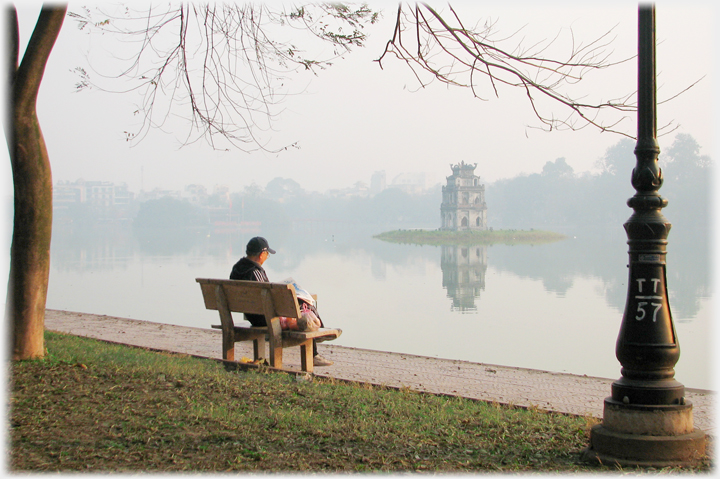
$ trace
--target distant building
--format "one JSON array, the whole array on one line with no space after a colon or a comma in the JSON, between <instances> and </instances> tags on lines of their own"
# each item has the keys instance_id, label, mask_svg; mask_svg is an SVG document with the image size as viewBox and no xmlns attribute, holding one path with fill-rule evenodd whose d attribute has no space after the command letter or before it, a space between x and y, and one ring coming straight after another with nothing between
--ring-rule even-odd
<instances>
[{"instance_id":1,"label":"distant building","mask_svg":"<svg viewBox=\"0 0 720 479\"><path fill-rule=\"evenodd\" d=\"M471 165L463 162L451 167L453 174L447 177L447 185L442 187L441 220L441 230L487 230L487 207L484 196L485 190L484 185L480 185L480 178L474 173L477 163Z\"/></svg>"},{"instance_id":2,"label":"distant building","mask_svg":"<svg viewBox=\"0 0 720 479\"><path fill-rule=\"evenodd\" d=\"M426 178L425 173L409 172L401 173L394 177L390 186L392 188L396 188L408 194L420 194L426 190Z\"/></svg>"},{"instance_id":3,"label":"distant building","mask_svg":"<svg viewBox=\"0 0 720 479\"><path fill-rule=\"evenodd\" d=\"M157 187L150 191L145 191L141 192L139 199L142 203L143 202L151 200L155 200L167 197L179 200L183 199L182 198L182 193L177 190L172 190L164 189Z\"/></svg>"},{"instance_id":4,"label":"distant building","mask_svg":"<svg viewBox=\"0 0 720 479\"><path fill-rule=\"evenodd\" d=\"M86 205L96 212L105 213L114 208L126 209L130 207L134 195L128 189L126 183L116 184L111 182L97 181L88 181L81 179L74 182L62 181L57 183L53 188L53 209L60 212L81 204Z\"/></svg>"},{"instance_id":5,"label":"distant building","mask_svg":"<svg viewBox=\"0 0 720 479\"><path fill-rule=\"evenodd\" d=\"M328 191L329 195L336 198L347 198L354 197L365 198L369 196L369 189L367 185L362 181L358 181L351 187L346 188L342 189L333 189Z\"/></svg>"},{"instance_id":6,"label":"distant building","mask_svg":"<svg viewBox=\"0 0 720 479\"><path fill-rule=\"evenodd\" d=\"M182 193L182 198L188 201L192 204L197 206L201 206L207 204L208 198L208 194L205 186L197 184L189 184L191 185L186 185Z\"/></svg>"},{"instance_id":7,"label":"distant building","mask_svg":"<svg viewBox=\"0 0 720 479\"><path fill-rule=\"evenodd\" d=\"M386 174L385 170L383 170L374 172L372 176L371 176L369 193L371 195L375 195L381 192L386 189Z\"/></svg>"},{"instance_id":8,"label":"distant building","mask_svg":"<svg viewBox=\"0 0 720 479\"><path fill-rule=\"evenodd\" d=\"M216 184L213 188L213 195L224 196L228 196L230 192L230 190L228 185L220 184Z\"/></svg>"}]
</instances>

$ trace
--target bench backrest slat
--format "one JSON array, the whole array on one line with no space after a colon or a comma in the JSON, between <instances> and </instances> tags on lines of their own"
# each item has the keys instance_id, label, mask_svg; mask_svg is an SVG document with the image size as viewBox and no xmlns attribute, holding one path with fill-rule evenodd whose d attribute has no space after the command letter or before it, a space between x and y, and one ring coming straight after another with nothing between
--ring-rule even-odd
<instances>
[{"instance_id":1,"label":"bench backrest slat","mask_svg":"<svg viewBox=\"0 0 720 479\"><path fill-rule=\"evenodd\" d=\"M218 286L222 287L226 298L229 311L233 312L255 314L266 314L261 291L266 290L272 299L275 315L296 318L301 317L294 288L291 284L279 283L265 283L250 281L228 280L197 278L196 281L200 284L204 299L206 309L215 310L219 309L216 292Z\"/></svg>"}]
</instances>

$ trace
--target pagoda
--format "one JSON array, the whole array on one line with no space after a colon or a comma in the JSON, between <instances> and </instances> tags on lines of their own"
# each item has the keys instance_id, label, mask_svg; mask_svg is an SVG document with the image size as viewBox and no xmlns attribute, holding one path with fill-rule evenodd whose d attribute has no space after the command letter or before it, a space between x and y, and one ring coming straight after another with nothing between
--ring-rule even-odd
<instances>
[{"instance_id":1,"label":"pagoda","mask_svg":"<svg viewBox=\"0 0 720 479\"><path fill-rule=\"evenodd\" d=\"M441 230L459 231L464 230L487 230L487 206L485 200L485 187L480 182L480 177L474 174L477 164L468 164L462 162L451 166L453 174L447 177L447 185L442 187L441 219Z\"/></svg>"}]
</instances>

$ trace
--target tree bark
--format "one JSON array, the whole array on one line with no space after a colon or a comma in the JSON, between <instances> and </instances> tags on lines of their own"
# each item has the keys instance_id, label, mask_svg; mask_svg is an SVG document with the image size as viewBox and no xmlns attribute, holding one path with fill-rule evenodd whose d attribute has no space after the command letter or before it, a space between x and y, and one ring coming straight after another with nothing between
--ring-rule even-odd
<instances>
[{"instance_id":1,"label":"tree bark","mask_svg":"<svg viewBox=\"0 0 720 479\"><path fill-rule=\"evenodd\" d=\"M12 167L14 188L14 216L10 270L8 285L6 315L11 328L11 348L13 360L40 358L45 355L44 340L44 318L49 274L52 219L52 177L48 154L36 113L37 96L49 56L61 29L66 14L67 6L43 6L22 61L16 71L9 74L12 84L8 95L10 103L10 124L8 134L8 145ZM18 51L12 45L18 45L17 28L17 12L12 8L9 18L14 25L14 39L10 49L11 55ZM17 57L8 64L17 66Z\"/></svg>"}]
</instances>

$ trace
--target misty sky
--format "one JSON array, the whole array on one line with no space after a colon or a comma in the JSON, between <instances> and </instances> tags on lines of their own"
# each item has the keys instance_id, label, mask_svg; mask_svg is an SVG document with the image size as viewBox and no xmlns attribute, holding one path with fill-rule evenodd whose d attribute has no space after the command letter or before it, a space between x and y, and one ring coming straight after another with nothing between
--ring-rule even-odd
<instances>
[{"instance_id":1,"label":"misty sky","mask_svg":"<svg viewBox=\"0 0 720 479\"><path fill-rule=\"evenodd\" d=\"M388 57L382 71L375 62L393 31L395 3L370 3L371 7L384 9L384 20L370 29L366 48L356 49L317 76L294 74L274 128L263 136L273 148L298 142L300 147L276 154L214 151L204 142L181 148L180 135L154 130L138 144L128 143L123 133L138 124L132 113L137 96L96 91L73 92L77 77L70 71L78 66L87 67L87 54L97 68L114 59L100 48L98 39L79 31L72 19L67 18L50 60L41 89L38 111L51 159L54 182L79 179L127 182L132 190L159 188L179 189L190 183L202 183L209 189L223 183L235 192L254 182L261 186L277 176L296 179L305 190L318 191L352 186L358 180L369 184L373 171L386 170L388 183L400 172L425 172L429 186L442 182L451 172L448 164L462 161L479 164L476 171L487 182L520 174L540 172L545 163L564 156L576 172L591 171L596 160L622 137L592 129L546 133L530 127L539 125L522 93L506 89L495 99L487 87L483 92L490 101L473 99L469 90L446 87L437 82L422 90L407 67ZM717 101L714 96L716 55L713 25L717 25L718 9L708 2L657 2L657 63L659 100L669 98L705 75L701 83L668 104L659 106L658 125L673 121L680 129L659 140L661 149L668 148L676 132L690 133L703 148L701 152L714 158L713 139ZM524 25L525 44L568 33L571 26L577 41L588 42L615 26L614 59L634 56L637 46L637 3L625 2L546 2L542 8L528 2L459 2L456 6L467 23L496 18L498 31L509 34ZM636 90L636 61L597 74L581 84L591 98L620 96ZM38 11L25 3L19 12L25 42ZM10 168L7 159L0 170L4 187L11 191ZM635 118L625 121L625 132L635 134Z\"/></svg>"}]
</instances>

